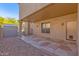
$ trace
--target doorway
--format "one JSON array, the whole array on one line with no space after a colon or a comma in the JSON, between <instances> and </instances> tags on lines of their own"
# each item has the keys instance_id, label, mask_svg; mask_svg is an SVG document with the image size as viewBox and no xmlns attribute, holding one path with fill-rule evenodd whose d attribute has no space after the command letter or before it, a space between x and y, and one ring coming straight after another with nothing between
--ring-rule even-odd
<instances>
[{"instance_id":1,"label":"doorway","mask_svg":"<svg viewBox=\"0 0 79 59\"><path fill-rule=\"evenodd\" d=\"M76 39L76 21L69 21L71 22L67 22L66 25L66 36L67 38L65 39L73 41L77 40Z\"/></svg>"}]
</instances>

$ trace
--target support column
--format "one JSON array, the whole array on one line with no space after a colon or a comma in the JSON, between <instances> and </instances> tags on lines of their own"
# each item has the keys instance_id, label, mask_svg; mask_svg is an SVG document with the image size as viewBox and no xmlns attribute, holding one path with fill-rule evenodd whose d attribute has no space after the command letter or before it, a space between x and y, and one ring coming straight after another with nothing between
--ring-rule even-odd
<instances>
[{"instance_id":1,"label":"support column","mask_svg":"<svg viewBox=\"0 0 79 59\"><path fill-rule=\"evenodd\" d=\"M24 34L26 35L30 35L30 22L29 21L25 22L24 21L20 21L19 28L20 35L22 33L22 29L24 29ZM25 23L23 27L22 28L23 22Z\"/></svg>"},{"instance_id":2,"label":"support column","mask_svg":"<svg viewBox=\"0 0 79 59\"><path fill-rule=\"evenodd\" d=\"M30 22L28 20L28 35L30 35Z\"/></svg>"},{"instance_id":3,"label":"support column","mask_svg":"<svg viewBox=\"0 0 79 59\"><path fill-rule=\"evenodd\" d=\"M24 27L21 28L24 29L24 35L29 35L30 33L30 22L26 21L25 23L24 21Z\"/></svg>"},{"instance_id":4,"label":"support column","mask_svg":"<svg viewBox=\"0 0 79 59\"><path fill-rule=\"evenodd\" d=\"M19 35L21 35L22 31L22 21L20 19L19 24Z\"/></svg>"}]
</instances>

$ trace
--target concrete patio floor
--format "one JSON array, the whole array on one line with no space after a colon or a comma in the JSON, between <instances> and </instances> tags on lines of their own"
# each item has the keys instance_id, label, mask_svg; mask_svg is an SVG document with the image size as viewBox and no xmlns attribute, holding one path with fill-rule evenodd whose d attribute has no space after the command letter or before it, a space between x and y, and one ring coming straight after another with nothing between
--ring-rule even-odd
<instances>
[{"instance_id":1,"label":"concrete patio floor","mask_svg":"<svg viewBox=\"0 0 79 59\"><path fill-rule=\"evenodd\" d=\"M51 40L48 38L41 37L32 35L30 36L22 36L21 39L25 41L25 42L30 44L35 47L41 50L42 51L43 51L51 55L52 55L55 54L53 55L64 56L76 56L77 54L77 50L76 41L64 41L60 40L62 41L57 41Z\"/></svg>"}]
</instances>

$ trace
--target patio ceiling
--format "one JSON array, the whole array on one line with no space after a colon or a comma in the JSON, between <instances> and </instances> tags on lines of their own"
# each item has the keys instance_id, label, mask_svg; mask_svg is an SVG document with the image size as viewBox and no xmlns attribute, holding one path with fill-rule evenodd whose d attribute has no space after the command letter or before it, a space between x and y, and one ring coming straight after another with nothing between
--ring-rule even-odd
<instances>
[{"instance_id":1,"label":"patio ceiling","mask_svg":"<svg viewBox=\"0 0 79 59\"><path fill-rule=\"evenodd\" d=\"M43 8L33 13L28 16L23 18L22 20L25 21L33 21L34 22L43 20L47 20L48 19L57 17L69 14L76 13L77 13L77 4L73 3L58 3L56 4L50 4Z\"/></svg>"}]
</instances>

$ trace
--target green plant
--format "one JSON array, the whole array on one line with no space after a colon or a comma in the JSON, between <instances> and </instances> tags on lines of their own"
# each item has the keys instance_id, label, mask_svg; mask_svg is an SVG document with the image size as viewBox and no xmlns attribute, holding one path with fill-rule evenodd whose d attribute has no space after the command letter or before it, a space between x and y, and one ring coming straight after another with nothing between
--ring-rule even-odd
<instances>
[{"instance_id":1,"label":"green plant","mask_svg":"<svg viewBox=\"0 0 79 59\"><path fill-rule=\"evenodd\" d=\"M19 21L17 19L13 18L6 18L0 17L0 28L4 26L2 25L8 24L12 24L19 25Z\"/></svg>"}]
</instances>

